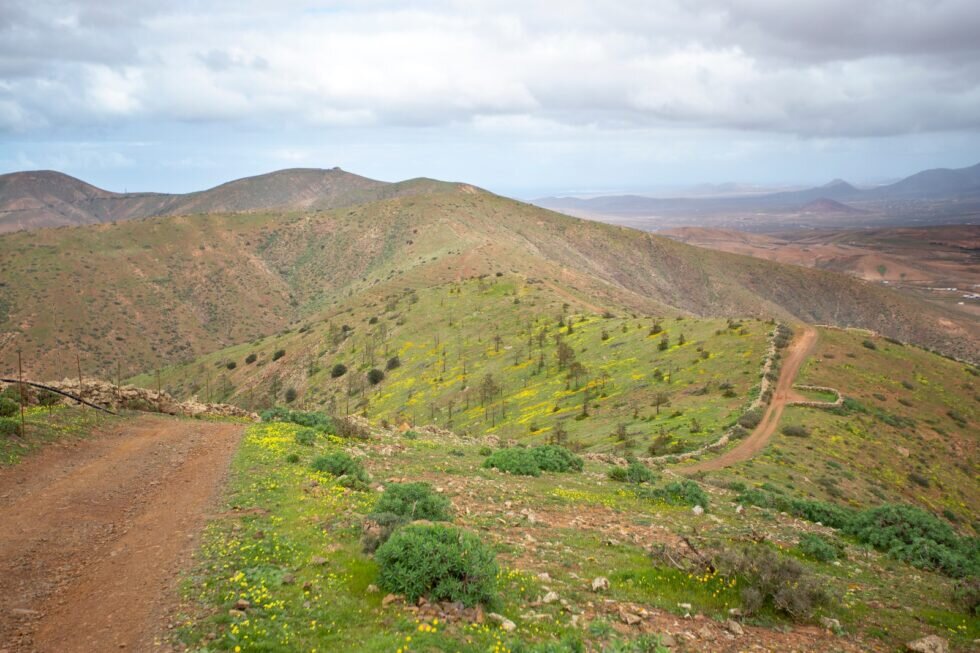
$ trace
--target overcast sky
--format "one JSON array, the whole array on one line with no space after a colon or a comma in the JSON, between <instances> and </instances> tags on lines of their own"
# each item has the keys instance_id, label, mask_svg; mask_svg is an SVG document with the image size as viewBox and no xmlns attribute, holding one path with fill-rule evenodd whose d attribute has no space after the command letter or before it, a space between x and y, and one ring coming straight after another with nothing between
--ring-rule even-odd
<instances>
[{"instance_id":1,"label":"overcast sky","mask_svg":"<svg viewBox=\"0 0 980 653\"><path fill-rule=\"evenodd\" d=\"M929 167L960 167L980 162L980 9L976 0L612 0L388 2L384 0L308 1L0 0L0 171L55 168L112 190L187 191L282 167L337 167L387 181L422 176L465 181L520 198L554 193L640 191L699 183L742 182L760 184L822 183L837 175L859 183L895 178Z\"/></svg>"}]
</instances>

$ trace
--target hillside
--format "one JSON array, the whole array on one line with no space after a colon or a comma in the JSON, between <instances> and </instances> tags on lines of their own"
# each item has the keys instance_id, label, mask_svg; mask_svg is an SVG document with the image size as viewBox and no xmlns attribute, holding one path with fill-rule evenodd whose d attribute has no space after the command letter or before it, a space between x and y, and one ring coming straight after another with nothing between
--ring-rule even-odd
<instances>
[{"instance_id":1,"label":"hillside","mask_svg":"<svg viewBox=\"0 0 980 653\"><path fill-rule=\"evenodd\" d=\"M464 186L322 211L200 215L6 235L0 238L0 270L4 282L0 318L0 362L11 370L18 347L24 351L26 368L35 375L60 377L75 373L75 353L80 351L86 370L114 377L118 363L126 376L276 332L301 319L318 315L348 296L363 305L368 289L380 297L406 287L426 287L482 274L513 273L544 282L603 308L636 310L649 315L747 316L860 326L969 358L977 356L977 335L971 323L939 308L842 275L696 248L646 233L567 217Z\"/></svg>"},{"instance_id":2,"label":"hillside","mask_svg":"<svg viewBox=\"0 0 980 653\"><path fill-rule=\"evenodd\" d=\"M413 180L397 183L376 181L334 168L329 170L315 169L291 169L235 180L207 190L185 194L135 193L114 193L97 188L67 175L52 171L23 172L0 175L0 233L49 227L85 225L160 216L272 210L328 209L369 201L425 191L440 187L440 183L429 180Z\"/></svg>"}]
</instances>

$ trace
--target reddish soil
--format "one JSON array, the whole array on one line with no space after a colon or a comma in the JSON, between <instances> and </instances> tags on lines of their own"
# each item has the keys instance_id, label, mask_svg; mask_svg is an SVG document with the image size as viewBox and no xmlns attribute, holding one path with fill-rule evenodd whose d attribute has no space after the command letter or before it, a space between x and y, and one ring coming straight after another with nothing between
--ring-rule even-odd
<instances>
[{"instance_id":1,"label":"reddish soil","mask_svg":"<svg viewBox=\"0 0 980 653\"><path fill-rule=\"evenodd\" d=\"M0 652L83 652L118 650L152 650L166 627L166 617L175 598L177 577L195 548L197 537L220 490L230 461L242 433L241 425L184 420L149 415L125 420L87 440L49 447L18 465L0 470L0 631Z\"/></svg>"},{"instance_id":2,"label":"reddish soil","mask_svg":"<svg viewBox=\"0 0 980 653\"><path fill-rule=\"evenodd\" d=\"M812 350L817 341L817 331L806 325L801 332L792 342L786 350L783 365L769 405L759 425L744 439L738 445L719 456L679 470L686 474L702 471L715 471L750 459L763 450L776 431L783 411L788 402L801 400L801 396L792 389L800 368Z\"/></svg>"}]
</instances>

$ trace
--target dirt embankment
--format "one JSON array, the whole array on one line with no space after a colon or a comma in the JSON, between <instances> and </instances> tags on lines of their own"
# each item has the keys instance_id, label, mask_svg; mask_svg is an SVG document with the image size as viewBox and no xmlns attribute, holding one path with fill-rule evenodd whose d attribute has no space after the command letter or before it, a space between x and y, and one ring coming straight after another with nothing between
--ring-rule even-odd
<instances>
[{"instance_id":1,"label":"dirt embankment","mask_svg":"<svg viewBox=\"0 0 980 653\"><path fill-rule=\"evenodd\" d=\"M84 652L118 650L149 651L166 627L165 618L175 595L177 576L189 559L210 509L220 492L225 474L243 430L243 425L186 420L149 415L122 421L98 436L71 445L51 446L18 465L0 470L0 607L0 652Z\"/></svg>"}]
</instances>

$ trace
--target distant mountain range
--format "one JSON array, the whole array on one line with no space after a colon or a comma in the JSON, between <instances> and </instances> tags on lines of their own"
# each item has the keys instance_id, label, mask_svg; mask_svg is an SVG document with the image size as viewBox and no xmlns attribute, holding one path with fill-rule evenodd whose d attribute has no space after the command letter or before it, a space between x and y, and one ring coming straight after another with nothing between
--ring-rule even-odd
<instances>
[{"instance_id":1,"label":"distant mountain range","mask_svg":"<svg viewBox=\"0 0 980 653\"><path fill-rule=\"evenodd\" d=\"M802 190L753 195L695 198L657 198L635 195L613 195L587 198L565 197L546 197L532 201L536 205L560 211L572 211L579 215L648 215L663 212L707 212L730 209L735 210L804 210L811 202L828 200L838 202L875 202L909 200L931 200L969 198L980 199L980 164L961 169L933 169L920 172L892 184L866 189L858 188L845 181L837 179L823 186Z\"/></svg>"},{"instance_id":2,"label":"distant mountain range","mask_svg":"<svg viewBox=\"0 0 980 653\"><path fill-rule=\"evenodd\" d=\"M53 171L29 171L0 175L0 233L41 228L102 223L158 216L272 210L324 210L433 190L445 183L422 179L393 183L378 181L333 168L329 169L288 169L232 181L207 190L184 194L140 193L112 193L62 173Z\"/></svg>"}]
</instances>

